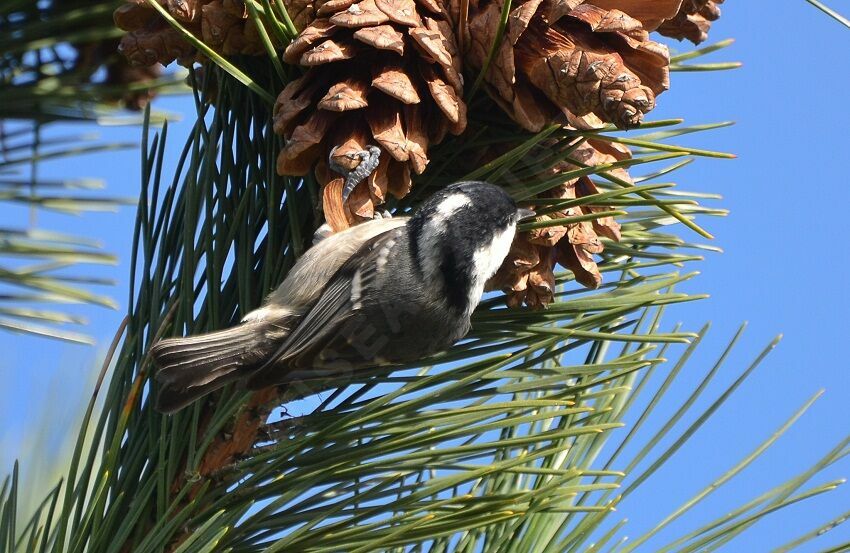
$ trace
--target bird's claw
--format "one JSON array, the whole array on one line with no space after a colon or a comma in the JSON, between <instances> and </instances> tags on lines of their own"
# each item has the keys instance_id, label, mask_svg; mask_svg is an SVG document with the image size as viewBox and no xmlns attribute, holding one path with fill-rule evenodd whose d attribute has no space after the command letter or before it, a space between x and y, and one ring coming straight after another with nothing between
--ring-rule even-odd
<instances>
[{"instance_id":1,"label":"bird's claw","mask_svg":"<svg viewBox=\"0 0 850 553\"><path fill-rule=\"evenodd\" d=\"M335 146L330 153L328 161L328 167L332 170L344 176L345 180L342 192L342 200L345 202L358 184L368 177L375 169L379 165L381 150L376 146L370 145L363 150L348 155L351 159L359 158L360 162L353 170L349 171L334 161L334 155L338 147Z\"/></svg>"}]
</instances>

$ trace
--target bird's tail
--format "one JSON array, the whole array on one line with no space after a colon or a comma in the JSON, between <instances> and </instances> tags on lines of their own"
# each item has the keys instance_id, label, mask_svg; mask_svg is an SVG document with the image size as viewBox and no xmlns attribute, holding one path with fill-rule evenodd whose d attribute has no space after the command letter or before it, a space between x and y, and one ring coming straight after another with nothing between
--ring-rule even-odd
<instances>
[{"instance_id":1,"label":"bird's tail","mask_svg":"<svg viewBox=\"0 0 850 553\"><path fill-rule=\"evenodd\" d=\"M160 383L156 396L156 410L165 413L176 412L201 397L245 376L260 366L277 347L276 336L269 336L269 322L252 321L224 330L196 336L162 340L151 348L152 357L159 368L155 378Z\"/></svg>"}]
</instances>

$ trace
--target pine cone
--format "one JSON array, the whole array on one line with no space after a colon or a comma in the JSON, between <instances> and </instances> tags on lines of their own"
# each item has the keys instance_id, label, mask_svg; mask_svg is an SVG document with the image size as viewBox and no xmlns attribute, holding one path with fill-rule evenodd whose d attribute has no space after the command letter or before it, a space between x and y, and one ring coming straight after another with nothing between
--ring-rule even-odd
<instances>
[{"instance_id":1,"label":"pine cone","mask_svg":"<svg viewBox=\"0 0 850 553\"><path fill-rule=\"evenodd\" d=\"M373 216L375 207L385 202L388 193L398 198L405 196L412 186L411 173L422 174L428 162L428 147L443 140L447 132L459 135L466 127L466 107L462 99L463 87L460 62L453 30L439 4L431 0L327 0L317 5L318 18L301 32L284 53L284 61L309 68L304 76L289 83L279 95L275 108L275 131L285 137L286 143L278 158L277 169L280 174L304 175L314 168L318 180L325 187L324 210L329 223L337 230ZM362 161L358 154L371 146L380 148L380 163L342 205L342 195L328 190L342 191L339 172L329 169L328 158L332 155L332 164L346 171L355 170Z\"/></svg>"},{"instance_id":2,"label":"pine cone","mask_svg":"<svg viewBox=\"0 0 850 553\"><path fill-rule=\"evenodd\" d=\"M262 55L265 50L254 22L248 15L247 9L241 0L157 0L182 25L215 51L223 55ZM166 65L175 60L182 65L188 66L202 59L196 49L145 0L125 0L125 4L115 9L114 18L116 25L128 33L120 41L119 50L134 65L147 66L158 62ZM294 1L294 10L300 19L296 19L296 25L312 18L312 6Z\"/></svg>"},{"instance_id":3,"label":"pine cone","mask_svg":"<svg viewBox=\"0 0 850 553\"><path fill-rule=\"evenodd\" d=\"M615 2L599 0L591 3L580 0L526 0L513 4L506 32L486 76L491 96L524 128L536 132L563 114L569 117L593 114L624 129L640 123L645 113L653 109L656 95L669 87L669 55L666 47L649 39L649 31L676 12L680 0ZM473 0L464 42L469 45L464 60L474 71L483 68L498 29L503 0ZM618 10L613 4L624 4Z\"/></svg>"},{"instance_id":4,"label":"pine cone","mask_svg":"<svg viewBox=\"0 0 850 553\"><path fill-rule=\"evenodd\" d=\"M687 39L695 44L699 44L707 39L711 23L719 18L721 14L718 4L722 4L724 0L684 0L679 11L675 17L665 22L658 28L658 32L663 35L680 40Z\"/></svg>"},{"instance_id":5,"label":"pine cone","mask_svg":"<svg viewBox=\"0 0 850 553\"><path fill-rule=\"evenodd\" d=\"M554 267L557 262L574 273L576 281L588 288L596 288L602 283L602 277L592 255L602 253L604 249L600 236L615 241L620 240L620 226L611 216L564 226L553 226L522 233L515 240L511 250L502 266L486 287L490 290L500 289L506 293L508 306L518 306L523 303L533 308L543 308L554 300ZM593 166L631 158L631 152L623 145L590 139L577 148L571 157L585 166ZM570 179L540 196L546 198L575 199L599 193L592 180L585 176L577 179ZM537 221L560 219L605 211L609 208L593 205L585 205L538 217ZM552 176L579 168L564 161L550 170ZM623 169L608 170L611 175L631 182L630 175ZM542 209L547 204L539 204Z\"/></svg>"},{"instance_id":6,"label":"pine cone","mask_svg":"<svg viewBox=\"0 0 850 553\"><path fill-rule=\"evenodd\" d=\"M99 69L105 69L105 78L101 81L107 85L115 85L116 94L109 93L105 100L119 102L127 109L137 111L142 110L156 95L152 89L141 89L129 90L127 85L133 85L152 81L157 79L161 76L162 68L159 64L143 67L131 66L126 59L119 55L116 50L118 43L118 39L107 39L94 42L71 44L76 51L73 73L86 82L99 80L98 73Z\"/></svg>"},{"instance_id":7,"label":"pine cone","mask_svg":"<svg viewBox=\"0 0 850 553\"><path fill-rule=\"evenodd\" d=\"M105 84L114 85L123 90L120 100L124 107L133 111L142 111L157 95L152 89L146 88L135 90L128 90L126 85L146 82L158 79L162 72L162 66L158 64L150 66L140 67L132 66L124 59L110 61L106 66L106 73Z\"/></svg>"}]
</instances>

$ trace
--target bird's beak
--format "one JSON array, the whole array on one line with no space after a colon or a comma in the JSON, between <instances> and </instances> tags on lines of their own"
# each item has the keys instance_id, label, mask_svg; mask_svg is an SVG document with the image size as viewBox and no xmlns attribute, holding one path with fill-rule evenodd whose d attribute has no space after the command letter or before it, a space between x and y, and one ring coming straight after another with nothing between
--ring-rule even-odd
<instances>
[{"instance_id":1,"label":"bird's beak","mask_svg":"<svg viewBox=\"0 0 850 553\"><path fill-rule=\"evenodd\" d=\"M535 217L536 215L535 211L531 209L525 208L519 208L517 211L519 220L527 219L528 218Z\"/></svg>"}]
</instances>

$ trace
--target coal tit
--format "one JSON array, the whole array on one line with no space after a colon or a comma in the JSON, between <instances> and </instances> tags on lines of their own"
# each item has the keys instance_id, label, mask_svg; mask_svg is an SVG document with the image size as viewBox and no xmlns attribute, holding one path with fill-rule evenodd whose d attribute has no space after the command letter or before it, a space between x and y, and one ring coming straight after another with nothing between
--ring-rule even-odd
<instances>
[{"instance_id":1,"label":"coal tit","mask_svg":"<svg viewBox=\"0 0 850 553\"><path fill-rule=\"evenodd\" d=\"M469 332L471 313L479 303L486 281L495 273L507 255L520 219L534 213L518 207L509 195L499 187L482 182L460 182L439 191L422 204L412 217L383 218L358 225L320 241L300 258L281 285L270 293L261 307L247 315L237 327L197 336L162 340L153 346L152 355L157 367L156 409L168 413L175 412L206 394L238 379L251 389L379 366L411 362L446 349Z\"/></svg>"}]
</instances>

